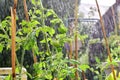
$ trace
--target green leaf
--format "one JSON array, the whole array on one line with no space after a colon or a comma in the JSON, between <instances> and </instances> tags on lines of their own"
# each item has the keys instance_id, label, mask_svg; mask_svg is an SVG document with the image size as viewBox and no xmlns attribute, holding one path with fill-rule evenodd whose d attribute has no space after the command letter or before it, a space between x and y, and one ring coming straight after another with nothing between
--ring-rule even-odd
<instances>
[{"instance_id":1,"label":"green leaf","mask_svg":"<svg viewBox=\"0 0 120 80\"><path fill-rule=\"evenodd\" d=\"M32 4L35 5L35 0L32 0Z\"/></svg>"},{"instance_id":2,"label":"green leaf","mask_svg":"<svg viewBox=\"0 0 120 80\"><path fill-rule=\"evenodd\" d=\"M59 40L55 40L55 39L51 41L51 45L53 45L55 47L60 47L60 43Z\"/></svg>"},{"instance_id":3,"label":"green leaf","mask_svg":"<svg viewBox=\"0 0 120 80\"><path fill-rule=\"evenodd\" d=\"M45 74L45 78L51 80L52 79L52 75L51 74L47 74L46 76Z\"/></svg>"},{"instance_id":4,"label":"green leaf","mask_svg":"<svg viewBox=\"0 0 120 80\"><path fill-rule=\"evenodd\" d=\"M113 73L111 72L106 78L105 80L114 80ZM115 70L114 71L116 76L117 71Z\"/></svg>"},{"instance_id":5,"label":"green leaf","mask_svg":"<svg viewBox=\"0 0 120 80\"><path fill-rule=\"evenodd\" d=\"M6 38L7 39L8 38L7 35L1 34L0 33L0 38Z\"/></svg>"},{"instance_id":6,"label":"green leaf","mask_svg":"<svg viewBox=\"0 0 120 80\"><path fill-rule=\"evenodd\" d=\"M59 80L64 80L64 78L60 78Z\"/></svg>"},{"instance_id":7,"label":"green leaf","mask_svg":"<svg viewBox=\"0 0 120 80\"><path fill-rule=\"evenodd\" d=\"M2 23L2 28L4 28L8 25L7 20L3 20Z\"/></svg>"},{"instance_id":8,"label":"green leaf","mask_svg":"<svg viewBox=\"0 0 120 80\"><path fill-rule=\"evenodd\" d=\"M44 39L39 42L41 43L46 43L45 39Z\"/></svg>"},{"instance_id":9,"label":"green leaf","mask_svg":"<svg viewBox=\"0 0 120 80\"><path fill-rule=\"evenodd\" d=\"M54 14L55 12L51 9L49 9L46 14L47 18L48 17Z\"/></svg>"},{"instance_id":10,"label":"green leaf","mask_svg":"<svg viewBox=\"0 0 120 80\"><path fill-rule=\"evenodd\" d=\"M56 37L58 39L62 39L66 38L66 34L57 34Z\"/></svg>"},{"instance_id":11,"label":"green leaf","mask_svg":"<svg viewBox=\"0 0 120 80\"><path fill-rule=\"evenodd\" d=\"M100 74L99 71L95 71L93 72L99 75Z\"/></svg>"},{"instance_id":12,"label":"green leaf","mask_svg":"<svg viewBox=\"0 0 120 80\"><path fill-rule=\"evenodd\" d=\"M0 52L2 52L4 47L4 45L2 44L0 44Z\"/></svg>"},{"instance_id":13,"label":"green leaf","mask_svg":"<svg viewBox=\"0 0 120 80\"><path fill-rule=\"evenodd\" d=\"M21 21L20 25L25 26L26 26L28 22L24 20L22 20L22 23Z\"/></svg>"},{"instance_id":14,"label":"green leaf","mask_svg":"<svg viewBox=\"0 0 120 80\"><path fill-rule=\"evenodd\" d=\"M72 64L78 64L79 66L80 62L79 61L72 59L71 59L68 61Z\"/></svg>"},{"instance_id":15,"label":"green leaf","mask_svg":"<svg viewBox=\"0 0 120 80\"><path fill-rule=\"evenodd\" d=\"M16 37L16 42L20 43L21 42L21 38L20 37Z\"/></svg>"},{"instance_id":16,"label":"green leaf","mask_svg":"<svg viewBox=\"0 0 120 80\"><path fill-rule=\"evenodd\" d=\"M53 28L49 28L49 33L52 37L55 33L55 30Z\"/></svg>"},{"instance_id":17,"label":"green leaf","mask_svg":"<svg viewBox=\"0 0 120 80\"><path fill-rule=\"evenodd\" d=\"M40 10L36 10L35 13L41 15L42 13L42 11Z\"/></svg>"},{"instance_id":18,"label":"green leaf","mask_svg":"<svg viewBox=\"0 0 120 80\"><path fill-rule=\"evenodd\" d=\"M84 40L89 37L87 36L89 35L79 35L80 40Z\"/></svg>"},{"instance_id":19,"label":"green leaf","mask_svg":"<svg viewBox=\"0 0 120 80\"><path fill-rule=\"evenodd\" d=\"M9 76L6 76L4 80L12 80L12 76L11 75L7 75Z\"/></svg>"},{"instance_id":20,"label":"green leaf","mask_svg":"<svg viewBox=\"0 0 120 80\"><path fill-rule=\"evenodd\" d=\"M44 39L39 42L41 43L46 43L45 39ZM51 38L47 38L48 43L50 40L51 42Z\"/></svg>"},{"instance_id":21,"label":"green leaf","mask_svg":"<svg viewBox=\"0 0 120 80\"><path fill-rule=\"evenodd\" d=\"M60 23L61 22L60 19L57 18L55 19L50 20L50 23L57 24L55 23Z\"/></svg>"},{"instance_id":22,"label":"green leaf","mask_svg":"<svg viewBox=\"0 0 120 80\"><path fill-rule=\"evenodd\" d=\"M42 31L42 27L38 27L37 29L36 27L36 37L38 37L40 32Z\"/></svg>"},{"instance_id":23,"label":"green leaf","mask_svg":"<svg viewBox=\"0 0 120 80\"><path fill-rule=\"evenodd\" d=\"M100 39L98 38L94 39L89 40L89 44L94 44L100 42Z\"/></svg>"},{"instance_id":24,"label":"green leaf","mask_svg":"<svg viewBox=\"0 0 120 80\"><path fill-rule=\"evenodd\" d=\"M32 32L32 28L23 27L23 33L28 33Z\"/></svg>"},{"instance_id":25,"label":"green leaf","mask_svg":"<svg viewBox=\"0 0 120 80\"><path fill-rule=\"evenodd\" d=\"M16 32L19 34L17 35L22 35L24 34L20 31Z\"/></svg>"},{"instance_id":26,"label":"green leaf","mask_svg":"<svg viewBox=\"0 0 120 80\"><path fill-rule=\"evenodd\" d=\"M7 50L11 48L11 39L9 39L6 47L7 49Z\"/></svg>"},{"instance_id":27,"label":"green leaf","mask_svg":"<svg viewBox=\"0 0 120 80\"><path fill-rule=\"evenodd\" d=\"M88 65L80 65L79 68L84 71L85 71L90 68Z\"/></svg>"},{"instance_id":28,"label":"green leaf","mask_svg":"<svg viewBox=\"0 0 120 80\"><path fill-rule=\"evenodd\" d=\"M52 28L48 26L43 26L45 27L39 28L36 30L36 36L38 36L39 32L42 31L44 33L49 33L51 37L52 36L55 34L55 30Z\"/></svg>"},{"instance_id":29,"label":"green leaf","mask_svg":"<svg viewBox=\"0 0 120 80\"><path fill-rule=\"evenodd\" d=\"M35 27L39 24L41 23L35 20L31 20L33 21L29 22L28 27Z\"/></svg>"},{"instance_id":30,"label":"green leaf","mask_svg":"<svg viewBox=\"0 0 120 80\"><path fill-rule=\"evenodd\" d=\"M39 49L36 42L35 43L34 47L33 45L34 54L38 54Z\"/></svg>"},{"instance_id":31,"label":"green leaf","mask_svg":"<svg viewBox=\"0 0 120 80\"><path fill-rule=\"evenodd\" d=\"M33 31L32 33L28 34L29 35L25 38L27 39L25 40L23 45L25 50L30 50L35 44L36 39L35 34Z\"/></svg>"},{"instance_id":32,"label":"green leaf","mask_svg":"<svg viewBox=\"0 0 120 80\"><path fill-rule=\"evenodd\" d=\"M67 28L63 25L65 24L60 24L60 27L58 29L59 32L64 34L65 33L67 32Z\"/></svg>"},{"instance_id":33,"label":"green leaf","mask_svg":"<svg viewBox=\"0 0 120 80\"><path fill-rule=\"evenodd\" d=\"M100 63L100 59L97 57L95 57L96 62L99 63Z\"/></svg>"}]
</instances>

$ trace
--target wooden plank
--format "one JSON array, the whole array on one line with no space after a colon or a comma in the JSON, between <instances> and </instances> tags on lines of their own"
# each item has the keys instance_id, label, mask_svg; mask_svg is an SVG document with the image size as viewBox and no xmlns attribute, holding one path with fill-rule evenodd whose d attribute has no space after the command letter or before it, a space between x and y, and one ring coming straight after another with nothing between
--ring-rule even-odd
<instances>
[{"instance_id":1,"label":"wooden plank","mask_svg":"<svg viewBox=\"0 0 120 80\"><path fill-rule=\"evenodd\" d=\"M6 76L10 74L11 76L12 72L12 68L8 68L10 67L6 68L0 68L0 80L3 80ZM27 72L25 68L22 68L22 71L21 80L27 80L27 77L26 72ZM16 72L17 76L16 74L16 80L18 77L18 72Z\"/></svg>"},{"instance_id":2,"label":"wooden plank","mask_svg":"<svg viewBox=\"0 0 120 80\"><path fill-rule=\"evenodd\" d=\"M21 80L27 80L27 76L26 75L22 75L22 76ZM0 76L0 80L4 80L7 76ZM17 75L16 78L18 80L17 78L19 77Z\"/></svg>"},{"instance_id":3,"label":"wooden plank","mask_svg":"<svg viewBox=\"0 0 120 80\"><path fill-rule=\"evenodd\" d=\"M12 72L12 68L8 68L10 67L6 68L0 68L0 74L11 74ZM26 73L26 69L24 68L22 68L22 73ZM17 71L16 73L18 73Z\"/></svg>"}]
</instances>

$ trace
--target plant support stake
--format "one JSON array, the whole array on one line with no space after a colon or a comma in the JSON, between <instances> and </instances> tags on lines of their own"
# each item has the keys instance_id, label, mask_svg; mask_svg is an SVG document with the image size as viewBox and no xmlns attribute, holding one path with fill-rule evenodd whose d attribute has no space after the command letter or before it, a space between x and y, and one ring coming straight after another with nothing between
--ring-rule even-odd
<instances>
[{"instance_id":1,"label":"plant support stake","mask_svg":"<svg viewBox=\"0 0 120 80\"><path fill-rule=\"evenodd\" d=\"M117 36L117 27L115 17L115 12L113 6L111 8L113 18L114 26L114 31Z\"/></svg>"},{"instance_id":2,"label":"plant support stake","mask_svg":"<svg viewBox=\"0 0 120 80\"><path fill-rule=\"evenodd\" d=\"M69 59L72 59L72 41L70 41L69 46L70 46L69 53ZM72 64L69 65L72 66Z\"/></svg>"},{"instance_id":3,"label":"plant support stake","mask_svg":"<svg viewBox=\"0 0 120 80\"><path fill-rule=\"evenodd\" d=\"M75 3L75 10L74 14L75 18L75 22L74 23L76 32L75 33L75 60L78 60L78 37L77 32L78 34L77 30L78 20L77 21L78 17L78 0L76 0ZM79 75L78 74L77 68L78 68L77 64L75 64L76 71L75 74L75 79L78 80Z\"/></svg>"},{"instance_id":4,"label":"plant support stake","mask_svg":"<svg viewBox=\"0 0 120 80\"><path fill-rule=\"evenodd\" d=\"M13 9L16 9L18 0L14 0L14 4Z\"/></svg>"},{"instance_id":5,"label":"plant support stake","mask_svg":"<svg viewBox=\"0 0 120 80\"><path fill-rule=\"evenodd\" d=\"M12 79L15 80L16 78L15 67L16 53L16 49L15 51L16 47L15 44L16 46L15 42L16 44L15 40L16 36L16 9L18 0L14 0L14 2L13 9L11 6L11 24L12 22L11 31L12 29L11 33L12 31L11 36L12 43L11 46L12 46L11 53L12 69Z\"/></svg>"},{"instance_id":6,"label":"plant support stake","mask_svg":"<svg viewBox=\"0 0 120 80\"><path fill-rule=\"evenodd\" d=\"M72 57L72 50L73 52L72 47L72 39L69 44L68 42L69 46L68 57L71 61ZM71 27L73 26L69 26L70 28L69 27L70 37L72 37L73 29ZM72 66L71 62L70 65L71 66Z\"/></svg>"},{"instance_id":7,"label":"plant support stake","mask_svg":"<svg viewBox=\"0 0 120 80\"><path fill-rule=\"evenodd\" d=\"M29 21L29 17L27 7L26 0L23 0L24 7L24 11L26 18L27 21Z\"/></svg>"},{"instance_id":8,"label":"plant support stake","mask_svg":"<svg viewBox=\"0 0 120 80\"><path fill-rule=\"evenodd\" d=\"M78 60L78 32L77 28L78 24L78 0L76 0L75 3L75 13L74 11L75 15L74 13L75 19L75 23L74 21L75 27L75 31L76 29L75 36L75 60ZM76 79L77 80L78 80L79 74L78 76L78 72L77 69L75 73ZM86 79L84 71L82 71L83 79L85 80ZM76 70L78 67L76 63L75 66Z\"/></svg>"},{"instance_id":9,"label":"plant support stake","mask_svg":"<svg viewBox=\"0 0 120 80\"><path fill-rule=\"evenodd\" d=\"M108 41L107 39L105 30L104 25L101 14L97 0L95 0L96 2L96 4L97 6L100 19L101 26L103 34L103 38L104 37L107 50L108 55L110 62L112 62L112 58L110 52ZM111 63L111 69L113 74L114 80L116 80L116 76L114 71L114 67Z\"/></svg>"},{"instance_id":10,"label":"plant support stake","mask_svg":"<svg viewBox=\"0 0 120 80\"><path fill-rule=\"evenodd\" d=\"M12 48L11 52L12 50L11 55L12 59L11 57L12 65L12 79L15 80L16 76L15 71L15 63L16 55L15 48L16 50L15 46L16 44L15 43L16 29L16 9L11 8L11 16L12 28L11 26L12 30L11 28L12 32L12 38L11 36L12 44Z\"/></svg>"}]
</instances>

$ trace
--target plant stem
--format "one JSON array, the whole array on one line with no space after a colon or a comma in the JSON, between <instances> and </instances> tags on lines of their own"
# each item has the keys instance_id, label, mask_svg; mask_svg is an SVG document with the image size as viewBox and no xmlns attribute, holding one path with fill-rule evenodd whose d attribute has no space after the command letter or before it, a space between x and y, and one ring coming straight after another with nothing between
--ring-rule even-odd
<instances>
[{"instance_id":1,"label":"plant stem","mask_svg":"<svg viewBox=\"0 0 120 80\"><path fill-rule=\"evenodd\" d=\"M100 70L101 74L99 75L99 79L102 80L103 72L104 71Z\"/></svg>"},{"instance_id":2,"label":"plant stem","mask_svg":"<svg viewBox=\"0 0 120 80\"><path fill-rule=\"evenodd\" d=\"M7 36L8 40L10 38L8 34L7 33L4 28L1 27L1 28L6 36Z\"/></svg>"},{"instance_id":3,"label":"plant stem","mask_svg":"<svg viewBox=\"0 0 120 80\"><path fill-rule=\"evenodd\" d=\"M22 70L24 59L25 50L23 48L22 52L21 61L21 63L19 71L20 80L21 80Z\"/></svg>"},{"instance_id":4,"label":"plant stem","mask_svg":"<svg viewBox=\"0 0 120 80\"><path fill-rule=\"evenodd\" d=\"M47 38L47 34L45 33L44 32L44 36L46 44L47 51L50 55L50 50Z\"/></svg>"},{"instance_id":5,"label":"plant stem","mask_svg":"<svg viewBox=\"0 0 120 80\"><path fill-rule=\"evenodd\" d=\"M105 30L104 25L101 14L97 0L96 0L96 4L97 6L100 19L101 26L103 34L105 41L106 46L108 54L108 55L110 62L112 62L112 57L110 53L110 51L109 44L107 39ZM114 66L111 64L111 69L113 74L114 80L116 80L116 78L114 70Z\"/></svg>"},{"instance_id":6,"label":"plant stem","mask_svg":"<svg viewBox=\"0 0 120 80\"><path fill-rule=\"evenodd\" d=\"M42 4L42 1L40 0L40 5L42 13L41 17L42 15L42 27L45 27L45 19L44 12L44 8ZM46 44L47 51L50 55L50 50L47 38L47 33L45 32L43 32Z\"/></svg>"}]
</instances>

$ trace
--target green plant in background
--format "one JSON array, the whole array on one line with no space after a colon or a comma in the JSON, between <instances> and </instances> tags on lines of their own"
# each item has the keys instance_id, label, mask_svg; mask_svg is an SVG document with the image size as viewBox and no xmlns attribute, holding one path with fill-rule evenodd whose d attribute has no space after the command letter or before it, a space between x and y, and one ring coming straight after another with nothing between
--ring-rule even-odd
<instances>
[{"instance_id":1,"label":"green plant in background","mask_svg":"<svg viewBox=\"0 0 120 80\"><path fill-rule=\"evenodd\" d=\"M34 50L35 54L39 55L43 58L40 58L40 62L38 62L38 65L41 65L41 63L43 63L47 65L46 68L50 69L45 71L49 72L51 70L58 74L56 76L59 78L64 78L68 75L65 75L67 70L68 68L67 63L68 62L64 62L62 50L63 47L65 42L68 41L66 34L67 29L66 28L63 23L61 19L58 18L58 17L53 10L49 10L41 8L40 10L35 8L34 7L34 12L32 12L31 10L30 14L31 16L31 20L32 21L28 22L24 20L19 24L23 27L19 27L21 28L17 29L16 38L16 52L20 50L22 50L21 57L21 61L18 61L18 59L16 59L17 61L17 66L19 70L19 71L21 75L21 70L23 66L25 51ZM3 22L2 20L0 30L2 31L0 35L0 39L1 43L0 44L0 51L1 53L4 49L2 48L5 48L10 49L11 43L11 38L10 40L11 32L10 25L11 25L10 21L10 17L7 17ZM52 24L52 26L49 26L45 25L45 19L46 21L47 17L51 17L49 16L53 16L53 19L50 20L50 24ZM45 48L44 51L41 51L37 45L38 43L41 44ZM38 42L37 39L38 38L40 33L43 35L43 40L42 40ZM47 78L45 79L50 79L50 76L48 75L44 75L45 77L41 79ZM37 16L35 14L39 15L40 17L37 18ZM41 2L39 6L42 7L42 6ZM65 74L63 75L64 74L60 72L65 72ZM55 26L57 25L60 26L60 27ZM37 68L35 67L35 70L39 68ZM41 78L41 76L37 76L40 78ZM56 31L54 28L56 27ZM45 61L46 63L44 63L44 59ZM52 46L52 48L49 47ZM50 63L51 65L51 66L49 65ZM43 65L42 68L44 68ZM39 71L41 69L37 70ZM41 74L39 73L38 73L39 75ZM67 69L63 69L66 68L67 68ZM42 69L43 70L44 72L44 69ZM31 14L31 12L33 13ZM61 61L61 65L60 63ZM36 63L35 65L37 65ZM41 66L37 66L39 67ZM44 13L45 12L47 13ZM36 18L38 19L35 19ZM60 34L57 34L58 33ZM46 57L47 56L49 57Z\"/></svg>"},{"instance_id":2,"label":"green plant in background","mask_svg":"<svg viewBox=\"0 0 120 80\"><path fill-rule=\"evenodd\" d=\"M0 46L0 54L3 50L3 48L8 49L10 48L11 42L10 35L11 37L10 26L9 28L10 24L9 25L10 21L10 17L7 17L5 20L0 23L0 32L1 30L0 39L0 43L1 41ZM5 46L6 46L6 47L5 48Z\"/></svg>"},{"instance_id":3,"label":"green plant in background","mask_svg":"<svg viewBox=\"0 0 120 80\"><path fill-rule=\"evenodd\" d=\"M105 80L114 80L113 75L111 72L106 78ZM115 74L117 77L117 80L120 80L120 74L119 72L117 76L117 72L115 69Z\"/></svg>"},{"instance_id":4,"label":"green plant in background","mask_svg":"<svg viewBox=\"0 0 120 80\"><path fill-rule=\"evenodd\" d=\"M41 44L45 44L46 46L46 50L41 52L42 51L38 52L39 53L37 54L41 56L40 61L41 62L39 62L34 65L36 74L35 75L34 79L48 79L50 80L56 78L59 80L63 80L64 79L68 76L69 76L74 79L74 73L76 69L74 67L70 67L67 65L69 61L71 64L71 59L70 61L68 60L64 57L63 56L63 47L65 43L70 41L71 39L68 38L66 34L67 30L67 29L64 25L61 19L60 20L58 16L57 16L53 10L49 9L47 9L43 8L42 4L40 3L37 5L40 6L40 9L35 9L34 7L35 11L31 12L33 11L29 12L32 13L32 18L30 19L39 19L41 21L41 25L39 26L42 26L37 28L37 32L36 34L42 33L44 37L43 40L40 41ZM80 73L82 70L83 69L84 71L88 68L89 68L88 65L84 65L84 67L87 66L86 68L83 68L80 63L77 63L79 65L81 65L79 68ZM49 26L45 24L45 20L46 20L51 16L53 17L51 18L50 19L50 23L51 25ZM87 37L86 35L84 36L81 35L79 36L82 41L85 41L83 40ZM39 15L41 15L40 18L35 17L36 15L37 13L37 17ZM72 64L76 64L76 63L76 60L74 63L74 60ZM33 0L33 4L35 4L34 0ZM47 57L45 56L46 54L47 56Z\"/></svg>"},{"instance_id":5,"label":"green plant in background","mask_svg":"<svg viewBox=\"0 0 120 80\"><path fill-rule=\"evenodd\" d=\"M113 59L117 61L118 60L120 59L120 45L119 47L120 43L119 45L120 41L120 36L116 35L111 35L108 39L109 41L110 49ZM104 45L104 40L103 43Z\"/></svg>"},{"instance_id":6,"label":"green plant in background","mask_svg":"<svg viewBox=\"0 0 120 80\"><path fill-rule=\"evenodd\" d=\"M35 35L33 29L33 27L29 28L26 28L29 26L23 26L25 23L28 25L34 24L32 22L30 23L28 23L24 21L22 21L22 24L23 27L17 30L16 37L16 52L20 50L21 50L21 55L23 55L18 58L20 59L19 61L17 57L16 60L18 70L19 68L20 77L21 75L21 70L23 66L24 59L24 55L26 50L30 50L31 49L34 44L35 46L36 38L34 35ZM0 23L1 27L0 28L1 33L0 34L0 42L1 40L0 49L0 53L2 53L4 51L11 50L11 27L10 29L11 24L10 17L8 17ZM35 26L35 21L34 23Z\"/></svg>"},{"instance_id":7,"label":"green plant in background","mask_svg":"<svg viewBox=\"0 0 120 80\"><path fill-rule=\"evenodd\" d=\"M75 66L68 66L68 63L74 64L78 64L78 69L81 73L82 70L86 71L89 67L90 66L83 64L82 66L79 61L73 60L69 60L65 57L63 55L67 53L63 53L64 44L67 42L69 42L71 39L67 37L66 32L67 32L67 28L65 26L62 21L56 14L52 9L47 9L42 6L42 4L41 0L38 2L34 0L32 0L33 5L35 5L35 7L29 11L29 13L31 20L28 22L24 20L18 24L22 27L18 27L17 29L16 34L16 52L19 52L20 50L20 55L22 56L17 56L16 62L17 64L17 68L20 75L20 80L21 78L21 72L24 62L26 51L33 51L35 55L39 56L38 61L38 62L34 64L34 73L29 74L28 76L32 79L37 80L39 79L44 80L46 79L51 80L55 78L56 78L59 80L63 80L67 78L67 77L70 78L74 79L75 77L74 72L75 74L76 68L73 67ZM8 17L0 23L0 42L1 40L0 47L0 53L1 53L5 50L11 49L11 27L10 29L11 24L10 17ZM85 38L87 38L87 35L81 36L83 35L79 35L80 41L81 39L83 43ZM6 77L6 80L11 77L10 76ZM27 65L24 66L27 67Z\"/></svg>"},{"instance_id":8,"label":"green plant in background","mask_svg":"<svg viewBox=\"0 0 120 80\"><path fill-rule=\"evenodd\" d=\"M60 80L62 80L66 78L69 74L74 74L74 68L70 68L67 64L68 63L64 57L63 56L62 50L65 42L69 41L69 39L68 39L66 34L67 30L63 23L61 19L58 18L58 17L53 10L49 9L47 9L43 8L42 4L41 3L37 5L41 6L40 7L40 9L35 10L34 14L33 14L32 15L32 19L36 19L34 18L35 14L39 15L41 15L41 18L39 18L41 22L40 26L42 26L36 29L36 35L38 36L39 33L42 33L44 37L40 42L41 44L45 44L46 45L46 49L45 51L41 51L39 52L38 50L38 54L36 54L41 56L40 61L35 64L34 63L35 70L35 74L33 78L36 80L40 79L44 80L42 79L48 79L50 80L56 78ZM45 23L45 20L49 17L52 16L53 19L50 19L50 22L51 26L47 26ZM32 13L34 12L30 12ZM51 45L51 49L50 47ZM47 58L46 56L47 54ZM34 1L33 2L34 4Z\"/></svg>"},{"instance_id":9,"label":"green plant in background","mask_svg":"<svg viewBox=\"0 0 120 80\"><path fill-rule=\"evenodd\" d=\"M95 73L97 75L95 76L94 77L95 80L99 79L100 80L104 80L106 76L104 73L105 69L109 66L108 65L104 66L106 65L103 65L102 61L97 57L95 57L95 59L97 63L95 66L95 69L91 68L91 71ZM109 65L110 65L110 64L109 63Z\"/></svg>"},{"instance_id":10,"label":"green plant in background","mask_svg":"<svg viewBox=\"0 0 120 80\"><path fill-rule=\"evenodd\" d=\"M120 36L116 35L111 35L109 38L110 49L113 57L114 59L119 60L120 58L120 43L119 45L120 41Z\"/></svg>"},{"instance_id":11,"label":"green plant in background","mask_svg":"<svg viewBox=\"0 0 120 80\"><path fill-rule=\"evenodd\" d=\"M112 62L112 63L108 60L107 62L103 62L97 57L95 57L97 64L94 66L96 66L95 69L91 69L93 68L89 69L97 75L93 77L95 78L93 79L97 80L95 79L103 80L103 79L108 80L112 80L113 79L114 80L113 77L112 71L110 74L109 72L111 71L110 69L110 65L114 65L115 69L115 73L118 74L115 76L118 76L118 80L119 80L119 77L118 72L120 72L116 70L119 70L116 68L120 66L119 65L114 59ZM109 75L108 76L108 74L109 74Z\"/></svg>"}]
</instances>

